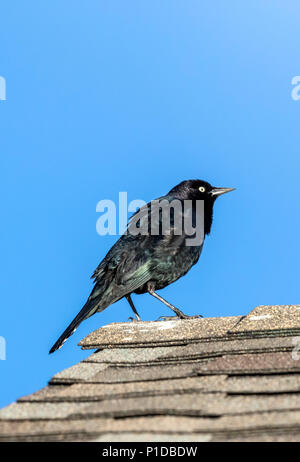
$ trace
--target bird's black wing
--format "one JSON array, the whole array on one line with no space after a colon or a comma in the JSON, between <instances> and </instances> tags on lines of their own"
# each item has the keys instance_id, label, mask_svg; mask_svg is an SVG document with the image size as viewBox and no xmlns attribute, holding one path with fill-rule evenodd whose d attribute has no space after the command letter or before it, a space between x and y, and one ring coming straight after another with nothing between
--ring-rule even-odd
<instances>
[{"instance_id":1,"label":"bird's black wing","mask_svg":"<svg viewBox=\"0 0 300 462\"><path fill-rule=\"evenodd\" d=\"M131 218L127 230L115 244L95 270L92 276L95 281L95 285L85 305L50 350L51 353L58 349L76 329L82 321L97 312L103 311L107 307L128 294L137 290L149 281L157 272L166 273L168 269L168 261L181 251L187 237L183 231L180 235L176 232L178 224L185 214L176 222L174 213L170 215L170 231L164 234L163 225L163 214L157 203L153 206L153 202L162 200L171 201L170 197L164 196L147 204L136 212Z\"/></svg>"}]
</instances>

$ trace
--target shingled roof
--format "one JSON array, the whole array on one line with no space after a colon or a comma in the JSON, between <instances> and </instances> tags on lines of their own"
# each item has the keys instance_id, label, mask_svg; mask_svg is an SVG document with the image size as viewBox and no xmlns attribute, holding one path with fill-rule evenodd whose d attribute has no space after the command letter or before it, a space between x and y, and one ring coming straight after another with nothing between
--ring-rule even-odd
<instances>
[{"instance_id":1,"label":"shingled roof","mask_svg":"<svg viewBox=\"0 0 300 462\"><path fill-rule=\"evenodd\" d=\"M85 360L55 375L44 389L18 400L0 411L0 441L224 441L300 441L300 333L300 306L288 305L284 306L258 306L246 316L148 322L114 323L97 330L80 342L82 349L98 350Z\"/></svg>"}]
</instances>

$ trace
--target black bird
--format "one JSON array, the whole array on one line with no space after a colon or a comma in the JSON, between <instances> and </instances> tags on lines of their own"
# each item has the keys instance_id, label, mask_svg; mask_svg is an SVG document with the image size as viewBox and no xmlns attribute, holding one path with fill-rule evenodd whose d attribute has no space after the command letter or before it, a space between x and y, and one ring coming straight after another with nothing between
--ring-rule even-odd
<instances>
[{"instance_id":1,"label":"black bird","mask_svg":"<svg viewBox=\"0 0 300 462\"><path fill-rule=\"evenodd\" d=\"M135 321L140 321L140 317L131 299L131 293L141 294L147 292L158 299L174 311L177 317L184 319L191 318L158 295L156 291L167 286L186 274L199 259L202 249L205 236L210 233L213 216L213 206L217 197L235 188L217 188L202 180L186 180L176 186L166 195L144 206L132 217L127 230L109 251L92 275L95 285L85 305L50 350L50 354L61 347L64 342L72 335L81 322L97 312L100 312L123 297L127 299L136 317ZM161 204L164 199L166 204L182 204L181 213L177 216L174 208L170 208L169 229L163 228L163 211L157 204ZM187 239L196 239L197 219L203 232L192 245L187 245ZM185 230L184 221L189 217L193 227L192 232ZM204 204L204 210L198 207L199 203Z\"/></svg>"}]
</instances>

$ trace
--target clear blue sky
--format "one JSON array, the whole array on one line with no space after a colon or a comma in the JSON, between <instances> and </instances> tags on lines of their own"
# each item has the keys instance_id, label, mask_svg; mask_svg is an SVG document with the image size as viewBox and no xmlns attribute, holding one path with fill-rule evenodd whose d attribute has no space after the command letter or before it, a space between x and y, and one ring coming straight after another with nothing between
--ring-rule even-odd
<instances>
[{"instance_id":1,"label":"clear blue sky","mask_svg":"<svg viewBox=\"0 0 300 462\"><path fill-rule=\"evenodd\" d=\"M127 320L132 311L125 300L84 322L59 352L49 356L48 350L86 300L92 287L90 274L118 237L100 237L96 232L96 203L102 199L117 200L119 191L128 191L128 200L139 199L149 200L163 194L180 181L191 178L206 179L216 186L237 187L236 191L217 200L212 233L206 242L200 261L185 277L160 293L187 313L200 313L206 316L225 316L245 314L259 304L299 304L299 232L300 102L291 99L292 77L300 75L299 20L299 1L234 1L162 0L140 1L65 0L6 2L1 4L0 53L0 74L7 82L7 101L0 101L1 197L1 310L0 335L6 338L8 359L0 361L1 386L0 407L42 387L53 374L76 363L91 353L80 350L76 343L90 332L107 323ZM144 321L172 313L149 295L133 297Z\"/></svg>"}]
</instances>

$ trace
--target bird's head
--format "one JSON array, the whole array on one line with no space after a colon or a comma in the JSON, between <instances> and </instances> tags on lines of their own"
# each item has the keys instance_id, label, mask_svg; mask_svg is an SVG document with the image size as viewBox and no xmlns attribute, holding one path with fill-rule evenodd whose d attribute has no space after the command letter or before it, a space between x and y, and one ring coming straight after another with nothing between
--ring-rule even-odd
<instances>
[{"instance_id":1,"label":"bird's head","mask_svg":"<svg viewBox=\"0 0 300 462\"><path fill-rule=\"evenodd\" d=\"M214 187L209 183L205 181L201 180L187 180L182 182L173 188L168 194L173 198L185 201L186 200L192 200L193 202L199 200L204 200L205 207L204 210L204 231L205 235L210 234L213 218L213 206L216 199L221 195L234 190L235 188Z\"/></svg>"},{"instance_id":2,"label":"bird's head","mask_svg":"<svg viewBox=\"0 0 300 462\"><path fill-rule=\"evenodd\" d=\"M205 181L201 180L187 180L182 182L170 190L169 194L174 195L179 198L185 200L191 199L202 200L213 203L216 199L218 197L221 195L234 190L235 188L214 187L209 183Z\"/></svg>"}]
</instances>

